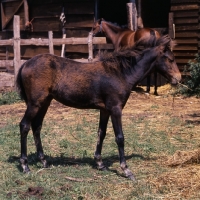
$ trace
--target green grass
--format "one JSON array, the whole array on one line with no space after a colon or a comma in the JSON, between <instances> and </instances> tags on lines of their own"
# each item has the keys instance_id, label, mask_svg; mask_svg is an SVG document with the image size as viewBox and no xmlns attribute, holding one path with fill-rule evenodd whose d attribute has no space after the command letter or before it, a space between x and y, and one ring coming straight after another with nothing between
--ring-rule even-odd
<instances>
[{"instance_id":1,"label":"green grass","mask_svg":"<svg viewBox=\"0 0 200 200\"><path fill-rule=\"evenodd\" d=\"M168 156L173 155L176 150L182 150L198 148L199 142L198 133L192 127L178 119L171 117L169 113L164 114L165 120L155 118L157 123L151 122L148 117L136 117L123 118L125 141L125 151L128 165L137 177L138 183L134 183L124 177L119 165L118 153L110 120L108 127L108 132L104 143L102 155L105 162L109 167L110 171L99 171L95 168L95 164L93 158L97 137L98 120L99 112L92 110L86 111L74 110L67 114L71 113L76 115L76 120L66 117L60 116L61 120L53 121L55 120L46 117L42 130L42 139L45 153L51 168L43 169L37 160L35 152L35 147L31 130L28 136L28 152L29 166L31 170L31 174L23 174L19 164L20 146L19 122L22 116L11 116L6 119L0 130L0 199L31 199L52 199L56 200L77 199L122 199L129 200L139 199L146 200L165 199L169 193L176 193L178 188L171 188L164 185L157 187L153 181L155 177L159 177L163 174L174 170L159 163L159 158L163 156ZM31 193L29 188L41 188L35 193ZM188 132L194 136L193 138L187 137ZM153 106L150 109L156 110L159 106ZM69 180L70 177L75 180ZM93 117L85 117L88 115Z\"/></svg>"},{"instance_id":2,"label":"green grass","mask_svg":"<svg viewBox=\"0 0 200 200\"><path fill-rule=\"evenodd\" d=\"M11 104L16 103L21 101L21 100L17 92L13 91L9 91L11 92L4 92L0 93L0 105Z\"/></svg>"}]
</instances>

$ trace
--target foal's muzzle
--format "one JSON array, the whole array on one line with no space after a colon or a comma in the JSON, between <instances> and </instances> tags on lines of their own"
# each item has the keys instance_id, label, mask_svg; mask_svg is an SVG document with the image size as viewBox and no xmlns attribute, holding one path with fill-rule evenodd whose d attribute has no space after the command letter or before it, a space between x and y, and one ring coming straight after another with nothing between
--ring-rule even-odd
<instances>
[{"instance_id":1,"label":"foal's muzzle","mask_svg":"<svg viewBox=\"0 0 200 200\"><path fill-rule=\"evenodd\" d=\"M174 85L178 85L176 84L180 83L181 79L181 73L178 73L174 75L171 79L171 84Z\"/></svg>"}]
</instances>

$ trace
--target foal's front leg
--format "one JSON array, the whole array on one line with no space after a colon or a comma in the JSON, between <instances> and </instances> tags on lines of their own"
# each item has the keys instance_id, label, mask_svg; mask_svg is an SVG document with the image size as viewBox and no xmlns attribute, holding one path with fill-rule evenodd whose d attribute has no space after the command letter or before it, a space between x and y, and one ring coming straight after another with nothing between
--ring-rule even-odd
<instances>
[{"instance_id":1,"label":"foal's front leg","mask_svg":"<svg viewBox=\"0 0 200 200\"><path fill-rule=\"evenodd\" d=\"M100 110L100 118L98 132L98 138L95 154L94 156L97 166L98 169L102 170L106 169L105 165L103 163L101 155L102 148L104 137L105 139L106 133L107 125L109 117L109 113L106 111Z\"/></svg>"},{"instance_id":2,"label":"foal's front leg","mask_svg":"<svg viewBox=\"0 0 200 200\"><path fill-rule=\"evenodd\" d=\"M135 179L133 173L129 170L127 165L126 162L124 152L124 137L122 129L122 123L121 119L122 113L122 109L119 107L117 106L112 108L111 118L115 135L116 142L118 146L119 155L120 159L120 165L126 176L127 177L134 181L135 181Z\"/></svg>"}]
</instances>

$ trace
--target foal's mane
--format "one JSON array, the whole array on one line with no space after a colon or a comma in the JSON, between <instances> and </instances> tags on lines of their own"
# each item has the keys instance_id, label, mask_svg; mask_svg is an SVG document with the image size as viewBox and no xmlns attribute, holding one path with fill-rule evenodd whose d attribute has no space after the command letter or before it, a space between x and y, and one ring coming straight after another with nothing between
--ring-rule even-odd
<instances>
[{"instance_id":1,"label":"foal's mane","mask_svg":"<svg viewBox=\"0 0 200 200\"><path fill-rule=\"evenodd\" d=\"M172 40L169 35L165 35L161 37L156 41L156 46L158 46L162 44L164 45L168 45L167 46L171 51L173 49L176 44L176 41Z\"/></svg>"},{"instance_id":2,"label":"foal's mane","mask_svg":"<svg viewBox=\"0 0 200 200\"><path fill-rule=\"evenodd\" d=\"M113 70L120 70L127 71L128 72L130 68L133 68L136 63L140 60L141 60L145 52L150 51L148 50L156 46L162 45L168 47L166 48L171 50L171 49L173 46L173 42L169 36L170 35L165 35L161 37L158 39L152 35L148 41L146 42L149 44L148 49L146 45L144 45L144 40L140 40L135 43L133 47L119 51L115 52L109 52L105 51L100 53L99 58L100 61L102 61L106 68ZM153 44L155 45L150 45Z\"/></svg>"},{"instance_id":3,"label":"foal's mane","mask_svg":"<svg viewBox=\"0 0 200 200\"><path fill-rule=\"evenodd\" d=\"M142 55L144 50L142 49L137 48L129 50L127 49L123 51L115 52L109 52L105 51L100 53L99 58L99 60L103 62L104 66L108 69L112 70L116 70L125 71L131 68L135 65L137 61L141 59Z\"/></svg>"}]
</instances>

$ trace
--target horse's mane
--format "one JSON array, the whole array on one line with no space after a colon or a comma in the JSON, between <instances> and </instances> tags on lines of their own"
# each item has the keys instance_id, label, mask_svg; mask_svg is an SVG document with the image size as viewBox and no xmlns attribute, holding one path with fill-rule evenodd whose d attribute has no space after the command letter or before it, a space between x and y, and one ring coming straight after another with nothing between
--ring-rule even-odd
<instances>
[{"instance_id":1,"label":"horse's mane","mask_svg":"<svg viewBox=\"0 0 200 200\"><path fill-rule=\"evenodd\" d=\"M99 19L99 22L101 20L102 21L117 27L118 28L119 28L123 30L127 30L128 29L127 25L119 25L118 23L114 22L107 21L103 19Z\"/></svg>"}]
</instances>

